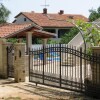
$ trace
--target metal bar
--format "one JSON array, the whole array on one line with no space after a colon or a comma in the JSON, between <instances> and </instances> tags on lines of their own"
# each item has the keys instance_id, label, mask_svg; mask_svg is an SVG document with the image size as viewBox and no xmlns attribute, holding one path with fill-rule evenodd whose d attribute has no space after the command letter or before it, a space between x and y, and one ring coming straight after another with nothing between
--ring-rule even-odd
<instances>
[{"instance_id":1,"label":"metal bar","mask_svg":"<svg viewBox=\"0 0 100 100\"><path fill-rule=\"evenodd\" d=\"M7 46L6 51L7 49L7 78L9 75L9 68L8 57L8 53L9 55L8 50L9 48Z\"/></svg>"},{"instance_id":2,"label":"metal bar","mask_svg":"<svg viewBox=\"0 0 100 100\"><path fill-rule=\"evenodd\" d=\"M64 50L65 54L65 62L64 60L65 63L65 67L64 65L65 69L65 78L66 76L66 43L65 46L65 52Z\"/></svg>"},{"instance_id":3,"label":"metal bar","mask_svg":"<svg viewBox=\"0 0 100 100\"><path fill-rule=\"evenodd\" d=\"M50 60L48 60L48 73L50 73ZM50 53L49 55L50 49L50 45L48 45L48 52L47 50L48 54L48 59L50 57Z\"/></svg>"},{"instance_id":4,"label":"metal bar","mask_svg":"<svg viewBox=\"0 0 100 100\"><path fill-rule=\"evenodd\" d=\"M33 48L32 51L32 72L33 70L33 56L34 58L33 53Z\"/></svg>"},{"instance_id":5,"label":"metal bar","mask_svg":"<svg viewBox=\"0 0 100 100\"><path fill-rule=\"evenodd\" d=\"M42 62L40 60L41 60L40 57L40 53L41 47L39 47L38 57L39 57L39 71L41 71Z\"/></svg>"},{"instance_id":6,"label":"metal bar","mask_svg":"<svg viewBox=\"0 0 100 100\"><path fill-rule=\"evenodd\" d=\"M43 85L44 83L44 70L45 60L44 56L45 58L45 48L43 44Z\"/></svg>"},{"instance_id":7,"label":"metal bar","mask_svg":"<svg viewBox=\"0 0 100 100\"><path fill-rule=\"evenodd\" d=\"M87 85L86 80L87 73L86 68L88 67L87 64L88 66L86 59L86 52L84 50L84 81L85 87L84 87L86 91L87 86L86 83Z\"/></svg>"},{"instance_id":8,"label":"metal bar","mask_svg":"<svg viewBox=\"0 0 100 100\"><path fill-rule=\"evenodd\" d=\"M30 65L30 47L28 53L29 51L29 81L30 83L31 79L30 76L31 78L30 69L31 71Z\"/></svg>"},{"instance_id":9,"label":"metal bar","mask_svg":"<svg viewBox=\"0 0 100 100\"><path fill-rule=\"evenodd\" d=\"M80 88L82 92L82 48L80 48Z\"/></svg>"},{"instance_id":10,"label":"metal bar","mask_svg":"<svg viewBox=\"0 0 100 100\"><path fill-rule=\"evenodd\" d=\"M99 56L99 67L98 65L99 69L99 85L100 83L100 53Z\"/></svg>"},{"instance_id":11,"label":"metal bar","mask_svg":"<svg viewBox=\"0 0 100 100\"><path fill-rule=\"evenodd\" d=\"M74 61L73 58L74 50L72 45L72 79L71 77L72 81L73 81L73 72L74 64L73 66ZM73 86L73 82L72 83Z\"/></svg>"},{"instance_id":12,"label":"metal bar","mask_svg":"<svg viewBox=\"0 0 100 100\"><path fill-rule=\"evenodd\" d=\"M95 68L96 72L95 70L96 78L96 84L98 84L98 67L97 69L98 65L97 63L99 62L97 62L98 56L96 52L96 63L95 61L96 65L96 70Z\"/></svg>"},{"instance_id":13,"label":"metal bar","mask_svg":"<svg viewBox=\"0 0 100 100\"><path fill-rule=\"evenodd\" d=\"M47 46L46 55L47 57L45 58L48 58L48 44ZM46 68L48 74L48 59L46 59L47 61L46 60L47 63Z\"/></svg>"},{"instance_id":14,"label":"metal bar","mask_svg":"<svg viewBox=\"0 0 100 100\"><path fill-rule=\"evenodd\" d=\"M68 60L70 71L70 77L69 75L70 79L70 81L72 77L71 76L71 71L72 63L71 59L72 61L71 54L71 44L70 47L70 57L68 59L70 60Z\"/></svg>"},{"instance_id":15,"label":"metal bar","mask_svg":"<svg viewBox=\"0 0 100 100\"><path fill-rule=\"evenodd\" d=\"M76 51L76 46L75 48L75 79L77 82L76 73L76 69L77 63L76 65L77 60Z\"/></svg>"},{"instance_id":16,"label":"metal bar","mask_svg":"<svg viewBox=\"0 0 100 100\"><path fill-rule=\"evenodd\" d=\"M56 74L55 70L56 68L56 64L57 60L55 60L54 65L54 74ZM57 56L56 48L56 44L54 45L55 47L54 51L55 53L55 58L59 56Z\"/></svg>"},{"instance_id":17,"label":"metal bar","mask_svg":"<svg viewBox=\"0 0 100 100\"><path fill-rule=\"evenodd\" d=\"M60 88L61 86L61 44L59 44L60 50L59 49L60 55Z\"/></svg>"},{"instance_id":18,"label":"metal bar","mask_svg":"<svg viewBox=\"0 0 100 100\"><path fill-rule=\"evenodd\" d=\"M92 85L94 85L94 81L95 79L94 75L95 73L93 65L94 67L95 65L95 63L94 58L95 56L94 51L92 57L93 57L93 61L92 62L90 58L89 61L90 59L90 64L92 68L93 66L92 76L92 78L93 82L92 80Z\"/></svg>"},{"instance_id":19,"label":"metal bar","mask_svg":"<svg viewBox=\"0 0 100 100\"><path fill-rule=\"evenodd\" d=\"M67 80L69 78L68 75L69 75L68 72L68 44L67 47Z\"/></svg>"},{"instance_id":20,"label":"metal bar","mask_svg":"<svg viewBox=\"0 0 100 100\"><path fill-rule=\"evenodd\" d=\"M55 47L54 43L53 45L53 54L54 52L53 57L53 75L54 73L54 66L55 68L54 64L56 60L55 57L55 53L57 52L54 51Z\"/></svg>"}]
</instances>

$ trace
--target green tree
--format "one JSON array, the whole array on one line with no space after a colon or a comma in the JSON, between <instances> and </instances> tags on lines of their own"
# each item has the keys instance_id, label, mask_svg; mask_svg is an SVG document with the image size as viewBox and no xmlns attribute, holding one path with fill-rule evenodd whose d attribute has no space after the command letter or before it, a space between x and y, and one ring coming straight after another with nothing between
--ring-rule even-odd
<instances>
[{"instance_id":1,"label":"green tree","mask_svg":"<svg viewBox=\"0 0 100 100\"><path fill-rule=\"evenodd\" d=\"M60 42L64 44L68 44L73 38L73 37L77 35L79 31L75 26L74 28L72 28L69 32L65 34L61 37L61 41Z\"/></svg>"},{"instance_id":2,"label":"green tree","mask_svg":"<svg viewBox=\"0 0 100 100\"><path fill-rule=\"evenodd\" d=\"M87 23L82 21L77 21L75 24L77 25L79 29L85 33L84 36L85 42L86 42L90 44L90 46L96 46L100 45L99 42L100 44L100 31L97 27L97 26L91 23Z\"/></svg>"},{"instance_id":3,"label":"green tree","mask_svg":"<svg viewBox=\"0 0 100 100\"><path fill-rule=\"evenodd\" d=\"M9 15L11 12L2 4L0 4L0 25L2 23L6 23L8 19Z\"/></svg>"},{"instance_id":4,"label":"green tree","mask_svg":"<svg viewBox=\"0 0 100 100\"><path fill-rule=\"evenodd\" d=\"M94 21L99 18L100 18L100 7L98 7L97 10L93 9L90 9L89 12L90 12L89 19L90 21Z\"/></svg>"},{"instance_id":5,"label":"green tree","mask_svg":"<svg viewBox=\"0 0 100 100\"><path fill-rule=\"evenodd\" d=\"M59 41L50 39L48 39L47 43L50 44L59 44Z\"/></svg>"},{"instance_id":6,"label":"green tree","mask_svg":"<svg viewBox=\"0 0 100 100\"><path fill-rule=\"evenodd\" d=\"M32 44L42 44L43 42L41 38L39 38L33 37L32 40Z\"/></svg>"}]
</instances>

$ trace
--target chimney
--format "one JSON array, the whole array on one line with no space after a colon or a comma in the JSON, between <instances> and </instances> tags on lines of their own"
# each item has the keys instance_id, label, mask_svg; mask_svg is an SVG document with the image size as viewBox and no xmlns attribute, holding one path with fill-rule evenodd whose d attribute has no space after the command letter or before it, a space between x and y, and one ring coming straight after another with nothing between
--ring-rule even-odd
<instances>
[{"instance_id":1,"label":"chimney","mask_svg":"<svg viewBox=\"0 0 100 100\"><path fill-rule=\"evenodd\" d=\"M31 11L31 13L34 13L34 11Z\"/></svg>"},{"instance_id":2,"label":"chimney","mask_svg":"<svg viewBox=\"0 0 100 100\"><path fill-rule=\"evenodd\" d=\"M45 7L43 10L43 14L47 14L47 9Z\"/></svg>"},{"instance_id":3,"label":"chimney","mask_svg":"<svg viewBox=\"0 0 100 100\"><path fill-rule=\"evenodd\" d=\"M60 10L59 14L61 15L64 14L64 10Z\"/></svg>"}]
</instances>

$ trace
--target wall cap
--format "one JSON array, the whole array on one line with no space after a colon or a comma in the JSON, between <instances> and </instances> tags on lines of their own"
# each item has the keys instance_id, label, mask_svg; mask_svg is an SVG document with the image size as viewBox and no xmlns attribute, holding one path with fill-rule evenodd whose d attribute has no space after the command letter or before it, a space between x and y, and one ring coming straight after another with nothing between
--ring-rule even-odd
<instances>
[{"instance_id":1,"label":"wall cap","mask_svg":"<svg viewBox=\"0 0 100 100\"><path fill-rule=\"evenodd\" d=\"M14 43L14 45L27 45L24 43Z\"/></svg>"},{"instance_id":2,"label":"wall cap","mask_svg":"<svg viewBox=\"0 0 100 100\"><path fill-rule=\"evenodd\" d=\"M92 50L99 50L100 48L100 46L96 46L92 47Z\"/></svg>"}]
</instances>

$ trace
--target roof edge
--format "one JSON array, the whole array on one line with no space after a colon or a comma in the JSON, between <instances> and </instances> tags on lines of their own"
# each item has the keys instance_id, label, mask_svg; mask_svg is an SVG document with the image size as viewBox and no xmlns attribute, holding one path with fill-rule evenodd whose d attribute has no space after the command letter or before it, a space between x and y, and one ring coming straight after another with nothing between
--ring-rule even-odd
<instances>
[{"instance_id":1,"label":"roof edge","mask_svg":"<svg viewBox=\"0 0 100 100\"><path fill-rule=\"evenodd\" d=\"M30 25L29 26L19 30L8 35L3 37L4 38L8 38L13 35L15 35L20 32L22 32L31 28L35 26L36 28L41 29L43 28L41 27L40 27L37 25L32 24Z\"/></svg>"}]
</instances>

